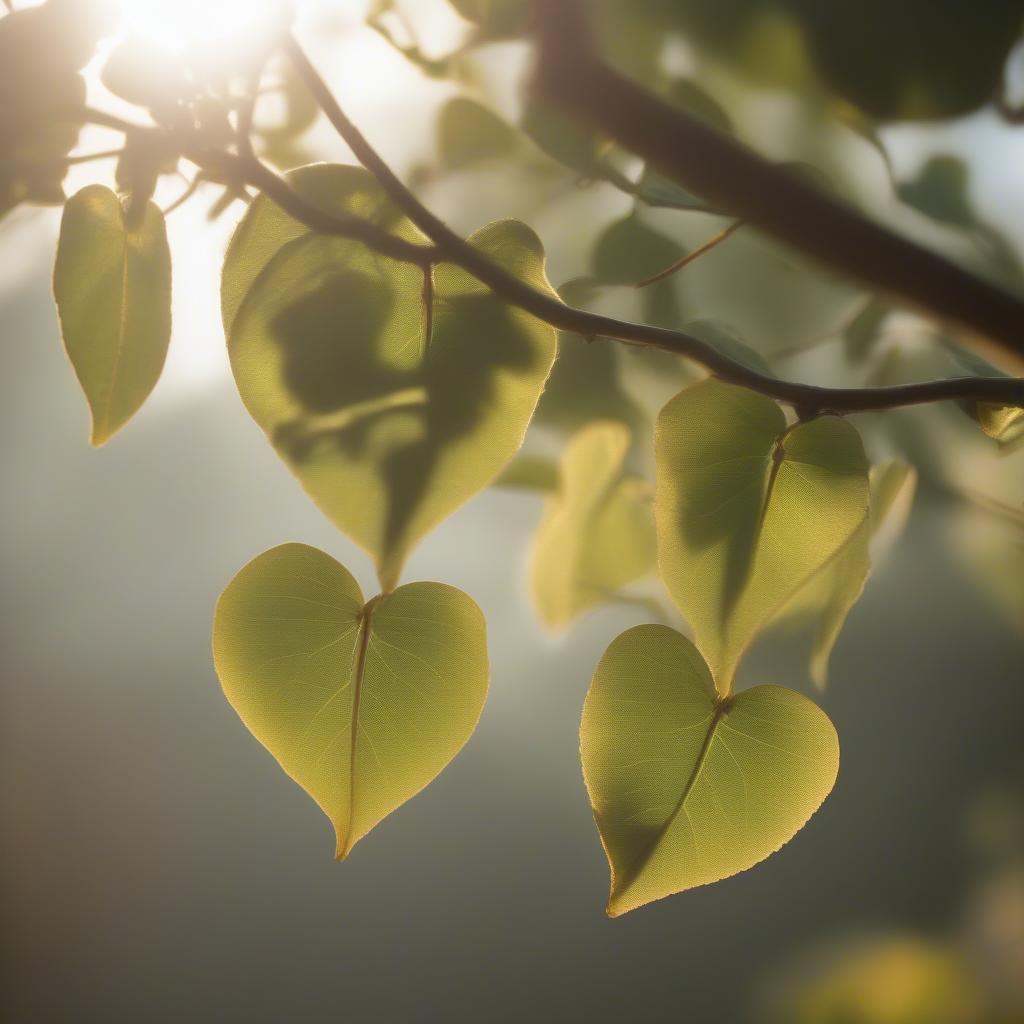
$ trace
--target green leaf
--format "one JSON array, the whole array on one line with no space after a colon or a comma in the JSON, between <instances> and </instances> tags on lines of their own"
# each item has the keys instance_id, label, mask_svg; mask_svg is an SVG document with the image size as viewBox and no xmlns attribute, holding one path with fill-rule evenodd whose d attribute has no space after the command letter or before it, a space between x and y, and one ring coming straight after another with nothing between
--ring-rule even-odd
<instances>
[{"instance_id":1,"label":"green leaf","mask_svg":"<svg viewBox=\"0 0 1024 1024\"><path fill-rule=\"evenodd\" d=\"M771 855L798 832L830 793L838 771L839 747L835 730L825 713L800 694L778 686L758 686L726 700L717 695L710 672L694 646L676 631L660 625L642 625L626 631L612 642L598 666L584 706L581 728L581 755L585 780L612 876L607 912L614 917L669 895L736 874Z\"/></svg>"},{"instance_id":2,"label":"green leaf","mask_svg":"<svg viewBox=\"0 0 1024 1024\"><path fill-rule=\"evenodd\" d=\"M351 240L309 233L261 196L243 220L228 251L223 282L223 310L233 371L244 403L309 494L334 523L374 556L385 589L391 589L411 548L425 533L494 479L520 446L556 353L555 331L529 315L506 305L464 271L445 263L435 270L431 329L427 337L423 274L416 266L394 262ZM321 206L358 213L409 238L419 237L387 201L370 175L355 168L318 166L290 175L291 184ZM469 241L531 285L549 291L540 241L526 225L508 220L488 225Z\"/></svg>"},{"instance_id":3,"label":"green leaf","mask_svg":"<svg viewBox=\"0 0 1024 1024\"><path fill-rule=\"evenodd\" d=\"M685 390L668 403L659 415L656 432L657 489L655 502L660 571L669 593L694 628L697 645L706 659L722 694L731 692L735 671L742 654L767 622L812 575L837 554L865 518L868 506L868 469L860 438L851 424L829 415L787 428L781 408L768 398L710 378Z\"/></svg>"},{"instance_id":4,"label":"green leaf","mask_svg":"<svg viewBox=\"0 0 1024 1024\"><path fill-rule=\"evenodd\" d=\"M774 372L763 356L744 341L737 330L730 325L714 319L698 319L684 324L683 331L697 337L742 366L768 377L774 377Z\"/></svg>"},{"instance_id":5,"label":"green leaf","mask_svg":"<svg viewBox=\"0 0 1024 1024\"><path fill-rule=\"evenodd\" d=\"M163 214L151 202L140 208L137 224L129 225L124 205L112 191L97 184L82 189L65 205L54 273L54 290L65 347L89 404L92 417L91 444L101 446L136 413L157 383L166 358L171 326L171 265Z\"/></svg>"},{"instance_id":6,"label":"green leaf","mask_svg":"<svg viewBox=\"0 0 1024 1024\"><path fill-rule=\"evenodd\" d=\"M509 489L546 492L556 492L560 486L560 468L556 462L546 457L524 454L520 454L512 460L495 480L493 485Z\"/></svg>"},{"instance_id":7,"label":"green leaf","mask_svg":"<svg viewBox=\"0 0 1024 1024\"><path fill-rule=\"evenodd\" d=\"M438 149L441 166L448 171L464 169L488 160L494 160L509 156L518 149L519 141L515 130L488 108L468 97L456 96L447 102L441 110L438 122Z\"/></svg>"},{"instance_id":8,"label":"green leaf","mask_svg":"<svg viewBox=\"0 0 1024 1024\"><path fill-rule=\"evenodd\" d=\"M214 662L226 696L247 727L328 816L337 834L336 857L343 859L376 824L432 781L450 762L473 733L487 696L488 674L485 621L471 598L451 586L429 582L412 583L365 603L358 586L347 570L324 552L302 544L285 544L260 554L237 574L218 601L213 626Z\"/></svg>"},{"instance_id":9,"label":"green leaf","mask_svg":"<svg viewBox=\"0 0 1024 1024\"><path fill-rule=\"evenodd\" d=\"M652 571L657 558L648 483L622 471L631 440L629 430L617 422L596 422L579 431L568 443L562 462L560 491L548 501L536 539L531 565L531 590L540 619L550 627L564 627L585 611L598 604L616 600L622 588Z\"/></svg>"}]
</instances>

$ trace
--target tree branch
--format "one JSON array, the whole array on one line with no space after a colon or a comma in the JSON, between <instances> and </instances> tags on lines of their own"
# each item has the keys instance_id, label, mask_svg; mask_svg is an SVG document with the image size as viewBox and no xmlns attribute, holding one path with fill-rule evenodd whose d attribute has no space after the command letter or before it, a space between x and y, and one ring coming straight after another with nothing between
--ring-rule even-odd
<instances>
[{"instance_id":1,"label":"tree branch","mask_svg":"<svg viewBox=\"0 0 1024 1024\"><path fill-rule=\"evenodd\" d=\"M540 0L536 5L540 43L535 85L546 98L589 123L691 191L733 215L839 271L984 338L1024 366L1024 300L973 275L957 265L862 216L851 207L817 189L682 110L663 101L612 70L594 52L583 5L577 0Z\"/></svg>"},{"instance_id":2,"label":"tree branch","mask_svg":"<svg viewBox=\"0 0 1024 1024\"><path fill-rule=\"evenodd\" d=\"M555 327L590 338L600 336L663 349L699 363L725 381L739 384L807 412L850 412L874 410L952 399L989 402L1004 405L1024 405L1024 381L1012 378L958 378L885 387L835 389L783 381L756 372L734 361L703 341L684 332L623 321L570 307L554 296L531 287L477 250L443 223L410 192L346 115L293 36L285 39L285 51L326 116L359 160L376 178L393 202L436 246L435 258L459 265L501 297Z\"/></svg>"}]
</instances>

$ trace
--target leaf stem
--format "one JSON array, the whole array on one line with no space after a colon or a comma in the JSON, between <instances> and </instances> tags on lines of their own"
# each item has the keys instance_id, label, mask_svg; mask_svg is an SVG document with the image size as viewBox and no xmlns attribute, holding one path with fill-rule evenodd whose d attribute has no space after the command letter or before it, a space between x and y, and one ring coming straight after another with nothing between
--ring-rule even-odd
<instances>
[{"instance_id":1,"label":"leaf stem","mask_svg":"<svg viewBox=\"0 0 1024 1024\"><path fill-rule=\"evenodd\" d=\"M737 220L722 230L713 235L699 246L659 272L634 284L634 288L640 289L661 281L681 270L723 242L744 225L742 220Z\"/></svg>"}]
</instances>

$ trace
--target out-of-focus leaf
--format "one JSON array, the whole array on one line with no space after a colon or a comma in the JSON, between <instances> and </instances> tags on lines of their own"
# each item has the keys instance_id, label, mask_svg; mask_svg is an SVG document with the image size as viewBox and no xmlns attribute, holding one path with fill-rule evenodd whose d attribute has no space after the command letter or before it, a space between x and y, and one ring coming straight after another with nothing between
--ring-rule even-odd
<instances>
[{"instance_id":1,"label":"out-of-focus leaf","mask_svg":"<svg viewBox=\"0 0 1024 1024\"><path fill-rule=\"evenodd\" d=\"M65 348L88 401L92 418L91 444L101 446L134 415L151 392L162 371L170 337L171 315L171 263L163 216L157 207L147 203L134 226L128 223L124 205L113 192L101 185L87 186L68 201L64 211L54 273L54 290Z\"/></svg>"},{"instance_id":2,"label":"out-of-focus leaf","mask_svg":"<svg viewBox=\"0 0 1024 1024\"><path fill-rule=\"evenodd\" d=\"M151 109L159 116L164 115L186 97L188 91L182 63L167 51L143 39L125 39L112 50L101 73L101 80L107 89L131 103Z\"/></svg>"},{"instance_id":3,"label":"out-of-focus leaf","mask_svg":"<svg viewBox=\"0 0 1024 1024\"><path fill-rule=\"evenodd\" d=\"M581 753L585 780L612 876L607 912L614 917L668 895L724 878L751 867L776 851L799 831L831 791L838 769L840 746L829 718L807 698L780 686L757 686L725 701L717 694L709 670L692 643L671 628L646 624L626 631L612 642L599 664L584 706L581 730Z\"/></svg>"},{"instance_id":4,"label":"out-of-focus leaf","mask_svg":"<svg viewBox=\"0 0 1024 1024\"><path fill-rule=\"evenodd\" d=\"M656 550L649 486L641 479L623 473L623 466L630 444L630 431L619 423L598 422L585 427L569 441L562 460L560 490L548 501L536 539L531 564L531 591L540 619L551 628L563 627L591 607L615 600L621 589L654 570Z\"/></svg>"},{"instance_id":5,"label":"out-of-focus leaf","mask_svg":"<svg viewBox=\"0 0 1024 1024\"><path fill-rule=\"evenodd\" d=\"M66 172L64 159L77 142L82 120L74 114L85 102L85 83L77 71L86 64L108 24L106 5L95 0L51 0L43 5L15 11L0 19L0 216L22 202L59 203L65 201L62 185Z\"/></svg>"},{"instance_id":6,"label":"out-of-focus leaf","mask_svg":"<svg viewBox=\"0 0 1024 1024\"><path fill-rule=\"evenodd\" d=\"M888 305L872 297L866 301L857 313L842 331L844 349L851 361L860 362L866 358L874 341L879 335L881 326L891 311Z\"/></svg>"},{"instance_id":7,"label":"out-of-focus leaf","mask_svg":"<svg viewBox=\"0 0 1024 1024\"><path fill-rule=\"evenodd\" d=\"M643 223L633 213L610 224L597 240L591 258L595 279L608 284L631 285L654 275L674 263L686 253L680 243Z\"/></svg>"},{"instance_id":8,"label":"out-of-focus leaf","mask_svg":"<svg viewBox=\"0 0 1024 1024\"><path fill-rule=\"evenodd\" d=\"M606 181L631 194L634 189L633 183L610 161L611 145L608 139L598 134L584 123L545 102L540 96L533 94L528 97L520 128L544 153L584 179Z\"/></svg>"},{"instance_id":9,"label":"out-of-focus leaf","mask_svg":"<svg viewBox=\"0 0 1024 1024\"><path fill-rule=\"evenodd\" d=\"M486 38L503 38L519 34L527 27L530 16L530 3L526 0L450 0L451 4L463 18L478 25Z\"/></svg>"},{"instance_id":10,"label":"out-of-focus leaf","mask_svg":"<svg viewBox=\"0 0 1024 1024\"><path fill-rule=\"evenodd\" d=\"M744 651L765 624L798 589L842 548L868 513L868 467L857 430L836 416L824 416L788 429L781 409L772 400L745 389L709 379L684 390L660 412L656 432L657 494L655 502L660 572L670 594L694 629L697 643L723 695L731 692L735 670Z\"/></svg>"},{"instance_id":11,"label":"out-of-focus leaf","mask_svg":"<svg viewBox=\"0 0 1024 1024\"><path fill-rule=\"evenodd\" d=\"M441 583L411 583L366 603L355 580L342 565L320 550L301 544L285 544L259 555L238 573L218 600L213 627L214 660L226 697L251 732L328 816L336 832L336 857L343 858L381 820L429 784L446 767L473 733L485 701L489 676L484 618L475 603L461 591Z\"/></svg>"},{"instance_id":12,"label":"out-of-focus leaf","mask_svg":"<svg viewBox=\"0 0 1024 1024\"><path fill-rule=\"evenodd\" d=\"M733 134L734 128L731 118L716 100L694 80L685 78L677 78L669 84L666 97L670 102L725 134Z\"/></svg>"},{"instance_id":13,"label":"out-of-focus leaf","mask_svg":"<svg viewBox=\"0 0 1024 1024\"><path fill-rule=\"evenodd\" d=\"M385 589L391 589L413 544L450 513L493 480L520 445L555 356L555 331L531 316L505 304L462 270L445 263L435 269L432 327L427 337L422 273L416 266L394 262L349 239L311 234L260 197L243 220L228 251L223 282L223 310L233 371L244 403L309 494L334 523L374 556ZM354 168L317 166L290 175L291 184L312 201L365 216L411 239L420 237L388 202L369 175ZM471 237L470 242L534 287L548 290L542 246L534 233L522 223L506 221L489 225Z\"/></svg>"},{"instance_id":14,"label":"out-of-focus leaf","mask_svg":"<svg viewBox=\"0 0 1024 1024\"><path fill-rule=\"evenodd\" d=\"M470 97L458 96L448 101L441 110L438 122L438 149L441 167L449 171L464 169L485 161L501 159L515 153L519 146L519 139L515 130L492 111Z\"/></svg>"},{"instance_id":15,"label":"out-of-focus leaf","mask_svg":"<svg viewBox=\"0 0 1024 1024\"><path fill-rule=\"evenodd\" d=\"M748 369L770 377L775 374L765 359L755 350L748 345L731 326L714 320L703 319L687 322L682 329L687 333L694 335Z\"/></svg>"},{"instance_id":16,"label":"out-of-focus leaf","mask_svg":"<svg viewBox=\"0 0 1024 1024\"><path fill-rule=\"evenodd\" d=\"M991 1016L986 1012L979 983L955 950L911 936L890 936L844 943L823 957L820 949L793 970L794 977L775 998L766 1018L770 1024L953 1024L1010 1021L997 1010Z\"/></svg>"},{"instance_id":17,"label":"out-of-focus leaf","mask_svg":"<svg viewBox=\"0 0 1024 1024\"><path fill-rule=\"evenodd\" d=\"M685 254L684 248L675 240L649 227L639 220L634 213L608 225L596 242L591 259L595 279L604 283L618 285L634 285L668 268ZM640 294L643 321L660 326L673 327L678 325L683 315L680 301L677 294L678 282L671 277L643 288Z\"/></svg>"},{"instance_id":18,"label":"out-of-focus leaf","mask_svg":"<svg viewBox=\"0 0 1024 1024\"><path fill-rule=\"evenodd\" d=\"M637 199L649 206L688 211L715 212L714 208L705 200L695 195L649 166L645 167L638 182L632 190Z\"/></svg>"},{"instance_id":19,"label":"out-of-focus leaf","mask_svg":"<svg viewBox=\"0 0 1024 1024\"><path fill-rule=\"evenodd\" d=\"M870 508L864 518L838 552L816 572L782 609L780 618L812 623L809 667L812 679L819 689L825 690L831 654L849 612L861 595L871 566L870 541L885 526L891 525L894 535L903 523L888 524L888 518L906 520L917 475L911 466L894 460L870 468Z\"/></svg>"},{"instance_id":20,"label":"out-of-focus leaf","mask_svg":"<svg viewBox=\"0 0 1024 1024\"><path fill-rule=\"evenodd\" d=\"M517 490L535 491L545 493L555 492L560 488L561 473L558 463L552 459L534 455L520 454L510 462L494 481L494 486Z\"/></svg>"},{"instance_id":21,"label":"out-of-focus leaf","mask_svg":"<svg viewBox=\"0 0 1024 1024\"><path fill-rule=\"evenodd\" d=\"M967 227L974 221L974 215L967 197L967 166L960 158L943 155L931 157L924 165L917 178L900 184L897 189L900 199L935 220L960 227Z\"/></svg>"},{"instance_id":22,"label":"out-of-focus leaf","mask_svg":"<svg viewBox=\"0 0 1024 1024\"><path fill-rule=\"evenodd\" d=\"M536 411L535 422L539 425L551 427L565 434L571 434L589 422L599 419L611 419L619 421L634 429L644 422L643 411L623 386L621 379L621 357L617 343L604 339L585 340L571 334L560 334L558 345L558 355Z\"/></svg>"},{"instance_id":23,"label":"out-of-focus leaf","mask_svg":"<svg viewBox=\"0 0 1024 1024\"><path fill-rule=\"evenodd\" d=\"M895 459L891 459L871 467L869 476L870 488L870 529L873 537L884 529L898 535L906 524L917 483L917 473L913 466Z\"/></svg>"},{"instance_id":24,"label":"out-of-focus leaf","mask_svg":"<svg viewBox=\"0 0 1024 1024\"><path fill-rule=\"evenodd\" d=\"M278 101L277 118L268 122L262 106L257 106L256 134L262 142L264 156L279 167L288 169L308 161L306 149L298 139L314 125L320 112L319 107L303 81L289 61L283 61L279 67L280 81L275 97Z\"/></svg>"},{"instance_id":25,"label":"out-of-focus leaf","mask_svg":"<svg viewBox=\"0 0 1024 1024\"><path fill-rule=\"evenodd\" d=\"M650 16L660 18L665 28L685 32L692 45L729 57L736 68L758 80L808 87L799 77L808 56L827 87L878 120L949 117L969 112L988 101L998 87L1007 55L1019 36L1024 5L1018 0L993 0L980 6L951 2L938 4L931 0L907 0L895 5L884 0L866 0L823 3L817 0L682 0L667 5L661 0L644 0L630 9L635 17ZM787 45L767 46L766 29L779 33L784 16L800 31L787 37Z\"/></svg>"}]
</instances>

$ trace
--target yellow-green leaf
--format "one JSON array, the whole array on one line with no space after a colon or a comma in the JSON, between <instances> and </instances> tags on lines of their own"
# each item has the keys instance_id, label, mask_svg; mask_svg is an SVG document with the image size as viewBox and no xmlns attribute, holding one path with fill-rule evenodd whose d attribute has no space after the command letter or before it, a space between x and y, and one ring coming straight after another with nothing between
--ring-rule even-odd
<instances>
[{"instance_id":1,"label":"yellow-green leaf","mask_svg":"<svg viewBox=\"0 0 1024 1024\"><path fill-rule=\"evenodd\" d=\"M136 224L128 224L125 207L112 190L91 184L67 201L63 214L54 275L54 290L65 348L88 401L92 418L91 444L101 446L137 412L158 381L165 361L171 328L171 265L163 214L154 204L146 204Z\"/></svg>"},{"instance_id":2,"label":"yellow-green leaf","mask_svg":"<svg viewBox=\"0 0 1024 1024\"><path fill-rule=\"evenodd\" d=\"M309 494L335 524L374 556L385 589L391 589L412 546L451 512L492 481L520 446L556 352L555 330L520 310L507 306L464 271L444 263L435 269L432 316L427 318L423 274L417 267L388 259L351 240L312 234L261 198L244 219L227 255L223 288L224 316L233 371L244 403ZM361 214L410 238L418 235L383 198L369 174L352 168L313 167L291 176L292 184L322 205ZM547 289L542 246L534 233L522 223L506 221L488 225L469 241L535 287Z\"/></svg>"},{"instance_id":3,"label":"yellow-green leaf","mask_svg":"<svg viewBox=\"0 0 1024 1024\"><path fill-rule=\"evenodd\" d=\"M585 780L612 876L607 912L614 917L663 897L724 878L751 867L780 848L800 830L830 792L838 772L839 744L833 725L823 711L800 694L779 686L758 686L726 699L717 694L709 669L689 640L667 626L643 625L626 631L612 642L598 666L584 708L581 729L581 754Z\"/></svg>"},{"instance_id":4,"label":"yellow-green leaf","mask_svg":"<svg viewBox=\"0 0 1024 1024\"><path fill-rule=\"evenodd\" d=\"M810 657L810 674L818 689L826 687L830 656L850 610L862 593L871 566L870 543L883 526L892 526L894 535L900 529L908 511L917 475L910 465L893 460L871 467L869 476L870 492L870 509L848 540L836 554L815 573L787 604L780 614L782 618L803 620L810 619L813 623Z\"/></svg>"},{"instance_id":5,"label":"yellow-green leaf","mask_svg":"<svg viewBox=\"0 0 1024 1024\"><path fill-rule=\"evenodd\" d=\"M484 617L474 602L459 590L440 583L414 582L366 603L356 582L344 567L322 551L302 544L285 544L265 552L240 570L218 601L213 628L214 660L225 694L247 727L330 818L337 836L336 857L343 858L381 820L431 782L455 756L473 732L485 700L489 680Z\"/></svg>"},{"instance_id":6,"label":"yellow-green leaf","mask_svg":"<svg viewBox=\"0 0 1024 1024\"><path fill-rule=\"evenodd\" d=\"M583 612L600 603L615 600L621 589L653 570L657 555L648 483L623 472L623 464L630 445L630 432L623 424L604 421L583 428L568 442L562 462L560 491L549 500L536 539L531 566L531 590L541 620L550 627L563 627Z\"/></svg>"},{"instance_id":7,"label":"yellow-green leaf","mask_svg":"<svg viewBox=\"0 0 1024 1024\"><path fill-rule=\"evenodd\" d=\"M744 651L767 622L809 578L839 552L866 516L868 505L868 468L859 435L851 425L835 416L825 416L788 428L781 410L772 400L745 389L710 379L684 390L667 404L659 416L656 431L657 486L655 507L660 572L669 592L694 629L696 641L722 693L731 692L735 670Z\"/></svg>"}]
</instances>

